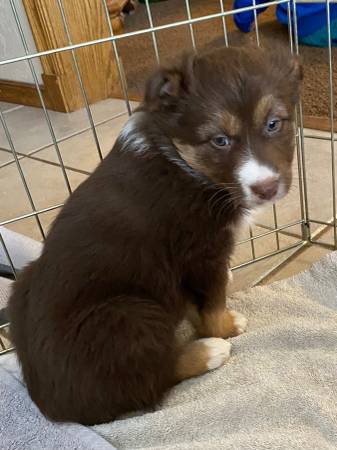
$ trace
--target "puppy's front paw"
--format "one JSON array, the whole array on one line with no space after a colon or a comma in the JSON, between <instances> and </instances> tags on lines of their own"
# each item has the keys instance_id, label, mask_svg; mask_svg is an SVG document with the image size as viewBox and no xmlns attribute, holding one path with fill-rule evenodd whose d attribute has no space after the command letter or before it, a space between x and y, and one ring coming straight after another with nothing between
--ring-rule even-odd
<instances>
[{"instance_id":1,"label":"puppy's front paw","mask_svg":"<svg viewBox=\"0 0 337 450\"><path fill-rule=\"evenodd\" d=\"M248 321L246 317L240 313L236 311L230 309L229 313L232 317L233 322L233 326L235 334L233 335L239 335L245 332L247 325Z\"/></svg>"},{"instance_id":2,"label":"puppy's front paw","mask_svg":"<svg viewBox=\"0 0 337 450\"><path fill-rule=\"evenodd\" d=\"M231 344L227 341L220 338L207 338L201 339L196 342L202 342L207 349L207 364L208 370L212 370L219 367L225 363L230 357Z\"/></svg>"},{"instance_id":3,"label":"puppy's front paw","mask_svg":"<svg viewBox=\"0 0 337 450\"><path fill-rule=\"evenodd\" d=\"M205 337L215 337L224 338L233 337L243 333L245 331L247 324L247 319L241 314L235 311L230 311L226 309L221 310L209 311L203 314L201 323L198 329L199 335Z\"/></svg>"}]
</instances>

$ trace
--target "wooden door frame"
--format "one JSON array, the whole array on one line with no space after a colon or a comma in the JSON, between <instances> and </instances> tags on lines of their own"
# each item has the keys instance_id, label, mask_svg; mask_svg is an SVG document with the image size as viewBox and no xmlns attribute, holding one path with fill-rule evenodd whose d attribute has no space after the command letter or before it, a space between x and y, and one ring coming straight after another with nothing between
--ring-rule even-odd
<instances>
[{"instance_id":1,"label":"wooden door frame","mask_svg":"<svg viewBox=\"0 0 337 450\"><path fill-rule=\"evenodd\" d=\"M76 110L84 106L84 101L79 82L75 71L71 52L66 51L46 56L40 58L43 71L41 89L47 108L58 111L69 112ZM122 93L116 64L111 43L104 43L81 48L76 50L76 57L89 103L93 103L100 100L111 97L122 98ZM61 47L67 46L68 42L64 28L61 15L56 0L22 0L38 52ZM110 35L105 13L101 0L66 0L63 4L72 41L75 44L105 37ZM32 106L41 106L36 88L33 84L4 80L0 80L0 101L22 104Z\"/></svg>"}]
</instances>

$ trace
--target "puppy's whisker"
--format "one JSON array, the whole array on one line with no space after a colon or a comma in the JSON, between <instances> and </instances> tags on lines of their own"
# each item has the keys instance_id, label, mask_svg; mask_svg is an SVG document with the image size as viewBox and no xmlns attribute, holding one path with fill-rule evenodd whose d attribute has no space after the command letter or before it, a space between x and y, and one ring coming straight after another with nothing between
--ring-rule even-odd
<instances>
[{"instance_id":1,"label":"puppy's whisker","mask_svg":"<svg viewBox=\"0 0 337 450\"><path fill-rule=\"evenodd\" d=\"M237 207L236 202L240 197L233 197L229 199L229 201L224 203L220 208L217 215L217 220L220 219L226 210L228 213L228 209L234 209Z\"/></svg>"},{"instance_id":2,"label":"puppy's whisker","mask_svg":"<svg viewBox=\"0 0 337 450\"><path fill-rule=\"evenodd\" d=\"M209 201L208 202L208 209L211 216L215 205L217 202L217 200L221 200L227 194L224 192L218 192L217 195L213 195Z\"/></svg>"},{"instance_id":3,"label":"puppy's whisker","mask_svg":"<svg viewBox=\"0 0 337 450\"><path fill-rule=\"evenodd\" d=\"M218 184L206 187L205 191L210 190L215 190L215 195L220 192L222 192L225 188L230 189L232 189L241 186L237 183L218 183Z\"/></svg>"},{"instance_id":4,"label":"puppy's whisker","mask_svg":"<svg viewBox=\"0 0 337 450\"><path fill-rule=\"evenodd\" d=\"M232 192L236 192L239 186L223 186L225 187L218 188L218 190L213 194L209 200L210 202L218 195L224 193L231 194Z\"/></svg>"},{"instance_id":5,"label":"puppy's whisker","mask_svg":"<svg viewBox=\"0 0 337 450\"><path fill-rule=\"evenodd\" d=\"M217 195L213 195L209 201L209 207L211 208L211 212L213 211L215 207L219 202L224 201L229 198L230 194L228 191L229 190L222 189L222 190L217 192Z\"/></svg>"},{"instance_id":6,"label":"puppy's whisker","mask_svg":"<svg viewBox=\"0 0 337 450\"><path fill-rule=\"evenodd\" d=\"M241 195L238 191L233 195L234 194L230 194L228 197L228 192L226 192L227 196L227 199L225 194L217 199L216 200L211 207L211 213L213 213L214 209L217 204L221 204L218 212L216 216L217 220L220 217L226 208L233 208L237 207L237 203L236 205L237 200L241 199ZM223 202L222 204L220 203Z\"/></svg>"},{"instance_id":7,"label":"puppy's whisker","mask_svg":"<svg viewBox=\"0 0 337 450\"><path fill-rule=\"evenodd\" d=\"M216 205L217 204L222 201L224 201L229 194L227 190L223 190L223 191L217 193L222 195L219 196L221 197L215 198L218 196L212 196L212 197L208 203L211 216ZM211 201L214 200L213 202Z\"/></svg>"},{"instance_id":8,"label":"puppy's whisker","mask_svg":"<svg viewBox=\"0 0 337 450\"><path fill-rule=\"evenodd\" d=\"M211 201L216 198L219 194L224 194L222 193L227 192L226 190L222 188L222 189L217 190L211 197L209 200L209 202L213 202Z\"/></svg>"}]
</instances>

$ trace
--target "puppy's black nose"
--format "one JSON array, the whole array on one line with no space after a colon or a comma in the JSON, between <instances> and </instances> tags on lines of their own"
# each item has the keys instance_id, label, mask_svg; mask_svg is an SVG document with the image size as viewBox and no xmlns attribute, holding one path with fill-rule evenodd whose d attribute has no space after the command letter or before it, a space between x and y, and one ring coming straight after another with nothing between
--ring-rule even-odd
<instances>
[{"instance_id":1,"label":"puppy's black nose","mask_svg":"<svg viewBox=\"0 0 337 450\"><path fill-rule=\"evenodd\" d=\"M251 186L251 189L254 194L262 200L268 200L272 199L277 193L278 189L279 182L278 184L278 179L274 177L271 177L266 179Z\"/></svg>"}]
</instances>

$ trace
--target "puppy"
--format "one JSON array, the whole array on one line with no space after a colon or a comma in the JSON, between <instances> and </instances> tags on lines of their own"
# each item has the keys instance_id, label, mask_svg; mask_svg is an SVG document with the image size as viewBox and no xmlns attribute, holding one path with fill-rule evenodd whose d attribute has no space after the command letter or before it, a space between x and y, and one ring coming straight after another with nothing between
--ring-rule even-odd
<instances>
[{"instance_id":1,"label":"puppy","mask_svg":"<svg viewBox=\"0 0 337 450\"><path fill-rule=\"evenodd\" d=\"M246 318L226 308L226 288L229 258L233 249L233 233L246 214L256 207L285 196L291 182L291 167L294 151L294 108L298 99L301 71L298 62L285 51L223 48L204 54L186 56L174 66L159 69L148 82L144 102L126 124L111 152L88 179L72 194L52 226L40 258L27 267L16 282L9 304L12 336L30 396L45 415L55 421L72 421L88 424L107 422L126 412L155 406L171 386L187 378L197 376L222 365L229 357L230 343L223 339L241 334L246 326ZM199 339L182 347L174 340L177 326L191 308Z\"/></svg>"}]
</instances>

